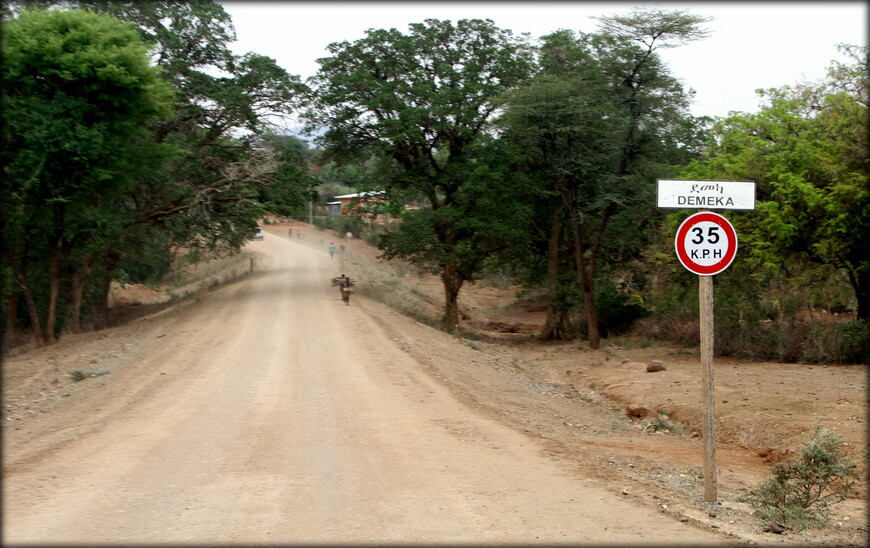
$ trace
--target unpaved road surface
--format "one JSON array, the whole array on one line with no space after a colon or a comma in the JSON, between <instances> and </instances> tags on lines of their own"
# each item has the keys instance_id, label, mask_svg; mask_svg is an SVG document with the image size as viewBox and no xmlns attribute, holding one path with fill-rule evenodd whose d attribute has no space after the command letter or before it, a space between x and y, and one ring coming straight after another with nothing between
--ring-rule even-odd
<instances>
[{"instance_id":1,"label":"unpaved road surface","mask_svg":"<svg viewBox=\"0 0 870 548\"><path fill-rule=\"evenodd\" d=\"M327 280L341 272L327 254L275 233L252 245L257 253L256 272L194 301L78 341L83 345L103 345L103 358L89 366L112 371L60 389L36 412L4 423L3 544L244 543L592 543L691 545L732 544L736 541L679 521L603 487L544 451L543 442L477 412L443 384L415 355L426 353L385 328L385 307L358 295L345 307ZM64 356L42 352L33 369L50 367ZM25 385L28 379L10 378L11 386ZM76 347L60 347L55 352L76 352ZM395 314L390 322L411 321Z\"/></svg>"}]
</instances>

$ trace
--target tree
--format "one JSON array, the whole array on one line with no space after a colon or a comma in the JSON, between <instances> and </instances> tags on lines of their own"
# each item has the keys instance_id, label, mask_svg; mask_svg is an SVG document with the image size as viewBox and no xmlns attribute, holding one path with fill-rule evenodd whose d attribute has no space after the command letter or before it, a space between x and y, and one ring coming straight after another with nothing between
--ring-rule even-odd
<instances>
[{"instance_id":1,"label":"tree","mask_svg":"<svg viewBox=\"0 0 870 548\"><path fill-rule=\"evenodd\" d=\"M171 113L172 89L159 77L158 69L149 65L148 48L133 27L112 17L77 10L27 11L6 25L3 36L3 109L4 115L2 160L4 173L3 202L4 236L7 240L6 261L10 265L30 311L31 325L38 341L52 343L54 339L63 270L76 253L91 245L104 234L104 225L113 222L100 214L93 206L120 192L134 180L130 168L148 131L147 122ZM29 265L44 263L48 271L46 308L38 312L28 274Z\"/></svg>"},{"instance_id":2,"label":"tree","mask_svg":"<svg viewBox=\"0 0 870 548\"><path fill-rule=\"evenodd\" d=\"M353 43L342 42L329 45L330 57L319 60L321 67L313 82L315 89L307 113L311 131L327 128L319 139L329 158L349 160L374 156L388 160L386 189L414 192L425 199L429 208L405 214L399 233L383 239L386 256L405 257L437 269L445 290L444 328L451 332L459 326L458 295L464 282L471 280L490 246L476 247L483 240L492 241L481 232L487 225L475 218L478 206L495 197L480 195L479 187L471 188L479 175L481 182L491 183L494 172L479 164L489 154L482 150L487 125L495 111L499 94L520 84L531 72L531 52L527 44L509 31L497 28L491 20L461 20L457 24L431 19L410 26L408 35L395 30L369 30L365 37ZM486 192L497 192L490 186Z\"/></svg>"},{"instance_id":3,"label":"tree","mask_svg":"<svg viewBox=\"0 0 870 548\"><path fill-rule=\"evenodd\" d=\"M595 200L614 153L606 150L614 146L608 131L614 121L605 114L613 109L603 109L609 92L576 72L571 78L539 76L535 81L511 94L501 122L508 130L506 136L527 152L521 157L520 169L532 176L542 188L539 210L544 222L531 225L537 232L528 236L538 239L547 259L548 317L541 335L545 338L566 339L574 337L575 333L569 322L569 314L572 303L567 286L576 285L577 261L574 245L580 204ZM538 260L536 254L519 258L525 263ZM574 281L561 274L567 270L574 274ZM580 185L588 190L581 195ZM588 75L595 78L594 71Z\"/></svg>"},{"instance_id":4,"label":"tree","mask_svg":"<svg viewBox=\"0 0 870 548\"><path fill-rule=\"evenodd\" d=\"M602 33L575 36L566 30L543 37L539 77L509 97L502 122L528 150L526 169L540 173L557 202L552 205L553 227L547 232L550 285L551 315L564 312L555 301L565 292L555 280L559 278L562 221L567 221L568 235L584 305L590 348L600 346L599 316L596 301L596 283L601 268L631 259L641 250L655 216L652 183L656 176L666 173L669 164L682 157L694 138L690 129L694 122L687 112L687 95L662 64L655 50L702 37L706 34L697 27L705 19L679 11L669 12L654 9L636 9L627 16L601 17ZM547 328L568 336L564 322L550 318Z\"/></svg>"},{"instance_id":5,"label":"tree","mask_svg":"<svg viewBox=\"0 0 870 548\"><path fill-rule=\"evenodd\" d=\"M757 181L756 209L750 219L736 218L747 258L760 268L788 270L788 265L803 258L845 272L854 291L859 319L870 320L870 244L866 236L870 229L870 162L868 152L868 60L866 47L843 46L853 61L851 65L833 64L823 82L758 91L766 102L757 114L739 113L717 121L709 148L703 157L683 170L682 176L689 178L728 178Z\"/></svg>"},{"instance_id":6,"label":"tree","mask_svg":"<svg viewBox=\"0 0 870 548\"><path fill-rule=\"evenodd\" d=\"M259 159L277 169L278 163L255 150L258 135L275 132L268 119L292 113L298 106L298 96L305 88L296 76L290 75L270 58L252 53L236 57L227 45L236 39L229 15L220 5L210 0L145 2L98 0L79 0L79 4L134 22L145 40L154 45L153 60L179 92L179 105L174 114L154 124L155 141L171 143L185 152L170 164L165 177L143 179L138 190L144 193L136 198L136 211L130 216L138 222L153 222L179 215L188 217L179 225L186 228L186 234L176 233L188 244L205 242L211 248L225 243L235 250L250 234L250 227L263 210L252 207L258 196L265 196L263 187L275 182L274 172L253 165L251 159Z\"/></svg>"},{"instance_id":7,"label":"tree","mask_svg":"<svg viewBox=\"0 0 870 548\"><path fill-rule=\"evenodd\" d=\"M260 138L258 147L264 156L263 164L265 171L271 174L267 183L259 186L258 201L267 205L271 212L284 216L299 215L307 211L306 206L316 193L317 180L310 171L310 158L312 154L306 141L294 136L275 134L265 134Z\"/></svg>"},{"instance_id":8,"label":"tree","mask_svg":"<svg viewBox=\"0 0 870 548\"><path fill-rule=\"evenodd\" d=\"M77 331L82 298L91 298L92 315L105 316L109 284L117 267L149 279L166 264L162 260L173 246L203 247L213 251L235 252L254 232L255 221L268 211L299 207L311 182L297 163L300 159L287 150L264 145L258 137L274 128L269 119L295 110L297 94L304 86L269 58L251 53L241 56L232 55L227 45L235 38L230 18L219 4L208 0L147 2L83 0L61 4L76 5L133 22L142 39L152 46L149 57L162 79L176 89L176 108L148 122L147 136L136 139L137 154L125 170L136 181L92 202L94 210L82 219L99 220L101 233L70 255L64 275L72 285L68 302L67 328ZM52 1L28 1L23 4L53 8L61 3ZM85 287L95 274L94 286L101 288L100 294ZM144 249L145 245L163 246L163 249Z\"/></svg>"}]
</instances>

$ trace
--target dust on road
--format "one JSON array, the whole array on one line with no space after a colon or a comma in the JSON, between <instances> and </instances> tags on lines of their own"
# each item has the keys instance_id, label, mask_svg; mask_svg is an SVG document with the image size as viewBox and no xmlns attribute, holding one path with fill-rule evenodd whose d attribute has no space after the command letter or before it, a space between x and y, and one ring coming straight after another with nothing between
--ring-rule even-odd
<instances>
[{"instance_id":1,"label":"dust on road","mask_svg":"<svg viewBox=\"0 0 870 548\"><path fill-rule=\"evenodd\" d=\"M256 243L257 273L215 291L206 298L133 323L117 333L126 340L112 356L112 374L86 381L48 410L5 432L3 532L4 543L277 543L505 543L730 544L733 540L677 521L607 490L548 457L541 442L486 417L464 404L382 327L381 306L357 295L347 307L327 281L339 273L327 254L275 234Z\"/></svg>"}]
</instances>

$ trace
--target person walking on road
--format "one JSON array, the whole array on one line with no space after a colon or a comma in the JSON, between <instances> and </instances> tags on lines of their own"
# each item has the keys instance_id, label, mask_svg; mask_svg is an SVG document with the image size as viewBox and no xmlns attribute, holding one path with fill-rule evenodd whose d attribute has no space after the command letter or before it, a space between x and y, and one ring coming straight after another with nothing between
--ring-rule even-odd
<instances>
[{"instance_id":1,"label":"person walking on road","mask_svg":"<svg viewBox=\"0 0 870 548\"><path fill-rule=\"evenodd\" d=\"M340 292L341 300L347 305L349 305L350 296L353 291L352 287L353 283L352 283L351 279L344 274L336 279L338 282Z\"/></svg>"},{"instance_id":2,"label":"person walking on road","mask_svg":"<svg viewBox=\"0 0 870 548\"><path fill-rule=\"evenodd\" d=\"M334 243L331 242L329 246L329 250L330 258L333 259L334 257L335 251L335 247Z\"/></svg>"}]
</instances>

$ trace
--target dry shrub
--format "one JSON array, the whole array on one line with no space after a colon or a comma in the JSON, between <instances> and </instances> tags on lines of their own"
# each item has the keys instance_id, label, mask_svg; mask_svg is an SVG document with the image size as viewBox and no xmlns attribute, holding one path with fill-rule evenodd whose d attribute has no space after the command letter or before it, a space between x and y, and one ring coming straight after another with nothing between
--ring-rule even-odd
<instances>
[{"instance_id":1,"label":"dry shrub","mask_svg":"<svg viewBox=\"0 0 870 548\"><path fill-rule=\"evenodd\" d=\"M636 336L659 342L664 342L680 346L697 346L699 342L699 324L697 319L686 320L659 316L638 319L631 333Z\"/></svg>"},{"instance_id":2,"label":"dry shrub","mask_svg":"<svg viewBox=\"0 0 870 548\"><path fill-rule=\"evenodd\" d=\"M780 462L772 468L770 476L737 500L748 503L756 510L758 516L767 523L786 528L800 530L811 527L824 526L827 522L830 505L845 500L856 483L858 476L856 464L844 454L842 443L833 432L818 424L812 432L810 441L804 444L796 458Z\"/></svg>"},{"instance_id":3,"label":"dry shrub","mask_svg":"<svg viewBox=\"0 0 870 548\"><path fill-rule=\"evenodd\" d=\"M843 364L870 363L870 323L863 321L852 321L840 319L798 321L793 319L774 320L754 318L748 320L730 317L726 311L717 311L715 329L715 351L717 355L756 360L766 360L784 363L832 363ZM660 315L639 320L631 332L633 336L683 347L699 345L699 324L697 318L668 317Z\"/></svg>"}]
</instances>

